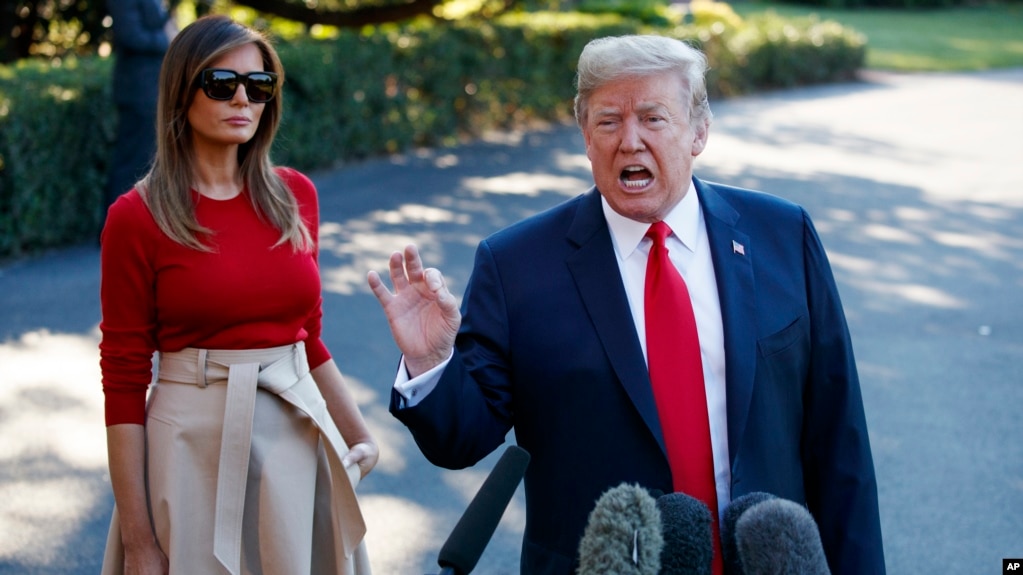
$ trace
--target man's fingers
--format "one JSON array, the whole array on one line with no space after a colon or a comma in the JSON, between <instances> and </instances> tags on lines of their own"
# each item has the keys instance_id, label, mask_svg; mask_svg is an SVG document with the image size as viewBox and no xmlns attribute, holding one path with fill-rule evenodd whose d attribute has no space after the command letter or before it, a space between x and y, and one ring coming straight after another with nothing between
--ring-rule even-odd
<instances>
[{"instance_id":1,"label":"man's fingers","mask_svg":"<svg viewBox=\"0 0 1023 575\"><path fill-rule=\"evenodd\" d=\"M367 273L367 281L373 293L382 304L386 305L408 288L415 284L422 284L440 300L444 301L454 299L448 290L442 273L436 268L424 269L422 260L415 245L411 244L405 248L404 252L394 252L389 259L389 272L394 292L390 291L378 273L372 270Z\"/></svg>"},{"instance_id":2,"label":"man's fingers","mask_svg":"<svg viewBox=\"0 0 1023 575\"><path fill-rule=\"evenodd\" d=\"M393 295L384 283L382 279L376 271L370 270L367 275L367 281L371 290L381 304L386 306L393 298Z\"/></svg>"},{"instance_id":3,"label":"man's fingers","mask_svg":"<svg viewBox=\"0 0 1023 575\"><path fill-rule=\"evenodd\" d=\"M408 280L411 283L422 282L424 270L422 260L417 248L414 244L408 244L404 251L404 265Z\"/></svg>"},{"instance_id":4,"label":"man's fingers","mask_svg":"<svg viewBox=\"0 0 1023 575\"><path fill-rule=\"evenodd\" d=\"M425 281L427 286L431 291L436 293L446 287L441 272L434 268L429 268L423 271Z\"/></svg>"},{"instance_id":5,"label":"man's fingers","mask_svg":"<svg viewBox=\"0 0 1023 575\"><path fill-rule=\"evenodd\" d=\"M425 279L427 286L436 297L436 301L439 305L445 317L450 318L456 323L460 317L457 300L447 287L443 276L441 272L434 268L430 268L424 271Z\"/></svg>"},{"instance_id":6,"label":"man's fingers","mask_svg":"<svg viewBox=\"0 0 1023 575\"><path fill-rule=\"evenodd\" d=\"M389 273L395 292L399 292L409 285L409 279L406 275L404 256L401 252L395 252L390 256L389 263Z\"/></svg>"}]
</instances>

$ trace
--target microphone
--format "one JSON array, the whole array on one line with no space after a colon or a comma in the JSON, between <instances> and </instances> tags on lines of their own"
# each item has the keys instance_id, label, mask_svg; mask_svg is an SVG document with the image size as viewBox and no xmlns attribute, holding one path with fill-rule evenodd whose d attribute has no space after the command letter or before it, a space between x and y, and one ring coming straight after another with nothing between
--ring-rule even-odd
<instances>
[{"instance_id":1,"label":"microphone","mask_svg":"<svg viewBox=\"0 0 1023 575\"><path fill-rule=\"evenodd\" d=\"M579 545L579 568L576 575L658 575L661 565L660 560L663 544L660 513L653 497L643 487L624 483L605 492L597 501L589 516L588 521Z\"/></svg>"},{"instance_id":2,"label":"microphone","mask_svg":"<svg viewBox=\"0 0 1023 575\"><path fill-rule=\"evenodd\" d=\"M741 514L735 524L735 541L743 571L747 575L830 575L816 522L805 507L795 502L779 498L771 498L754 505Z\"/></svg>"},{"instance_id":3,"label":"microphone","mask_svg":"<svg viewBox=\"0 0 1023 575\"><path fill-rule=\"evenodd\" d=\"M661 565L659 575L710 575L712 571L713 550L712 519L711 512L703 502L684 493L676 492L660 496L655 502L661 515L664 544L660 557Z\"/></svg>"},{"instance_id":4,"label":"microphone","mask_svg":"<svg viewBox=\"0 0 1023 575\"><path fill-rule=\"evenodd\" d=\"M524 473L530 459L529 453L518 446L510 445L494 467L455 526L439 552L438 563L442 568L440 575L468 575L474 568L493 534Z\"/></svg>"},{"instance_id":5,"label":"microphone","mask_svg":"<svg viewBox=\"0 0 1023 575\"><path fill-rule=\"evenodd\" d=\"M742 566L737 548L735 531L736 523L744 512L754 506L775 497L774 495L764 492L752 492L734 499L726 506L721 527L721 541L725 572L734 575L745 575Z\"/></svg>"}]
</instances>

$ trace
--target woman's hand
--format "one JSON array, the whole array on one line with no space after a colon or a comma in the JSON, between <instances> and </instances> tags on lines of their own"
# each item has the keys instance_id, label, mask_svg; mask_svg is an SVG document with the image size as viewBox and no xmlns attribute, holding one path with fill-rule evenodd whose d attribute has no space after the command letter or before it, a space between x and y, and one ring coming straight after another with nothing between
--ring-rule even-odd
<instances>
[{"instance_id":1,"label":"woman's hand","mask_svg":"<svg viewBox=\"0 0 1023 575\"><path fill-rule=\"evenodd\" d=\"M349 447L349 451L342 459L342 465L347 469L353 464L358 464L362 478L366 476L378 462L379 450L376 445L354 398L334 360L330 359L310 372L324 399L331 417L341 434L344 441Z\"/></svg>"},{"instance_id":2,"label":"woman's hand","mask_svg":"<svg viewBox=\"0 0 1023 575\"><path fill-rule=\"evenodd\" d=\"M360 470L362 478L365 478L376 465L379 457L379 450L376 444L371 441L364 441L351 446L349 451L342 460L343 466L347 468L353 463L357 464Z\"/></svg>"}]
</instances>

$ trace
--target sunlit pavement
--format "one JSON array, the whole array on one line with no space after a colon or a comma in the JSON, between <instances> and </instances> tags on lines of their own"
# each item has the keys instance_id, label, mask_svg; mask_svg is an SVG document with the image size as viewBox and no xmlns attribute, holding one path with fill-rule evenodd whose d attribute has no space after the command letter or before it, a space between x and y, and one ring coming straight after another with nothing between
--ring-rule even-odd
<instances>
[{"instance_id":1,"label":"sunlit pavement","mask_svg":"<svg viewBox=\"0 0 1023 575\"><path fill-rule=\"evenodd\" d=\"M853 332L879 481L889 573L997 573L1003 557L1023 557L1023 206L1023 69L964 75L869 75L860 83L802 89L713 103L716 116L706 153L697 160L698 176L785 195L807 207L828 247ZM407 154L310 174L320 189L322 206L322 270L325 292L325 338L352 386L382 449L381 463L360 489L376 573L418 575L437 572L436 553L501 451L466 471L439 470L426 462L403 427L385 411L397 355L382 315L364 281L368 269L385 270L388 255L411 241L419 244L427 261L444 271L455 294L464 289L476 242L502 226L575 195L589 184L588 163L575 127L563 126L528 133L495 135L469 146ZM0 573L98 573L112 499L105 469L105 441L98 364L98 251L83 245L0 266ZM516 574L524 510L520 490L475 571L488 574Z\"/></svg>"}]
</instances>

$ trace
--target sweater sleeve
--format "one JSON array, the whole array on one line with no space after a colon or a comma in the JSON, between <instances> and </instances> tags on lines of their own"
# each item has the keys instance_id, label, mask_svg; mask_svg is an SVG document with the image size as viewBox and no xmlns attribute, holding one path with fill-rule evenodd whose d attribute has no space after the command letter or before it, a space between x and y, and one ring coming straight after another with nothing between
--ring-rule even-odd
<instances>
[{"instance_id":1,"label":"sweater sleeve","mask_svg":"<svg viewBox=\"0 0 1023 575\"><path fill-rule=\"evenodd\" d=\"M102 235L100 296L102 315L101 325L100 362L105 400L105 417L107 426L123 423L144 424L146 393L152 377L152 355L156 348L155 272L151 250L153 234L159 232L140 196L133 191L118 199L110 208Z\"/></svg>"},{"instance_id":2,"label":"sweater sleeve","mask_svg":"<svg viewBox=\"0 0 1023 575\"><path fill-rule=\"evenodd\" d=\"M293 169L287 168L278 168L279 174L297 199L301 216L307 227L313 241L313 261L319 269L318 254L319 239L318 235L319 221L318 199L316 187L307 176ZM304 327L307 334L305 341L306 352L309 365L313 369L331 359L331 354L321 339L322 329L322 306L323 300L322 293L316 305L309 315Z\"/></svg>"}]
</instances>

